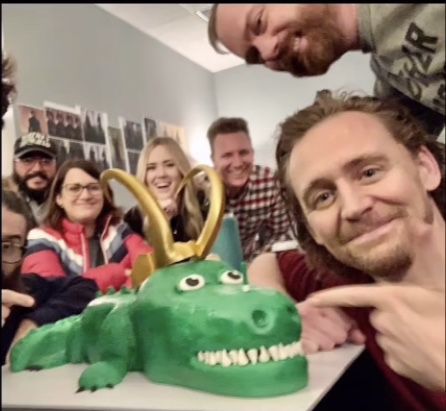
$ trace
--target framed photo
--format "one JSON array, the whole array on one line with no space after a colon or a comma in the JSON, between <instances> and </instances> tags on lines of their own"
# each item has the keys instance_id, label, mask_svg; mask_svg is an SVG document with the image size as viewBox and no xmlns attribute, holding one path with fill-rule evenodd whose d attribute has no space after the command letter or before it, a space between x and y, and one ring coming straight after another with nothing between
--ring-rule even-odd
<instances>
[{"instance_id":1,"label":"framed photo","mask_svg":"<svg viewBox=\"0 0 446 411\"><path fill-rule=\"evenodd\" d=\"M61 138L65 138L70 140L82 142L83 140L83 135L81 126L80 109L78 108L73 108L50 102L45 102L44 105L46 124L49 136Z\"/></svg>"},{"instance_id":2,"label":"framed photo","mask_svg":"<svg viewBox=\"0 0 446 411\"><path fill-rule=\"evenodd\" d=\"M133 175L136 175L138 159L139 159L140 152L138 151L131 150L127 150L128 161L129 167L129 173Z\"/></svg>"},{"instance_id":3,"label":"framed photo","mask_svg":"<svg viewBox=\"0 0 446 411\"><path fill-rule=\"evenodd\" d=\"M47 135L48 133L44 110L43 109L30 106L26 105L18 105L19 119L19 127L21 136L27 134L31 132L38 132Z\"/></svg>"},{"instance_id":4,"label":"framed photo","mask_svg":"<svg viewBox=\"0 0 446 411\"><path fill-rule=\"evenodd\" d=\"M174 125L163 122L159 121L161 122L157 122L158 128L158 132L160 136L165 136L173 138L181 147L186 154L189 152L186 137L184 128L179 126Z\"/></svg>"},{"instance_id":5,"label":"framed photo","mask_svg":"<svg viewBox=\"0 0 446 411\"><path fill-rule=\"evenodd\" d=\"M100 144L84 143L83 147L84 149L84 158L96 164L101 172L110 168L110 164L107 153L106 147L104 144Z\"/></svg>"},{"instance_id":6,"label":"framed photo","mask_svg":"<svg viewBox=\"0 0 446 411\"><path fill-rule=\"evenodd\" d=\"M108 125L108 117L106 113L104 113L92 110L83 109L81 112L82 128L84 136L84 140L89 143L106 144L106 132Z\"/></svg>"},{"instance_id":7,"label":"framed photo","mask_svg":"<svg viewBox=\"0 0 446 411\"><path fill-rule=\"evenodd\" d=\"M148 117L144 117L143 121L144 125L145 141L147 142L152 138L158 136L158 129L157 122L153 119Z\"/></svg>"},{"instance_id":8,"label":"framed photo","mask_svg":"<svg viewBox=\"0 0 446 411\"><path fill-rule=\"evenodd\" d=\"M111 127L109 125L107 134L108 140L108 145L110 149L111 167L121 169L125 171L128 171L126 150L125 149L121 130L119 128Z\"/></svg>"},{"instance_id":9,"label":"framed photo","mask_svg":"<svg viewBox=\"0 0 446 411\"><path fill-rule=\"evenodd\" d=\"M121 117L119 119L124 139L125 146L127 150L138 150L138 151L142 150L144 144L142 132L142 127L140 123L132 121L127 120Z\"/></svg>"}]
</instances>

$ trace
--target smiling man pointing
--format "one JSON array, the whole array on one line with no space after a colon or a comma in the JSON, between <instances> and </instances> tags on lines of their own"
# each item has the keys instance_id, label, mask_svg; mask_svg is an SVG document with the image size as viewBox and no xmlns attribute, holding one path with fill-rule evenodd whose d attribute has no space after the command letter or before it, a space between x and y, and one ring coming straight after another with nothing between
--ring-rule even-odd
<instances>
[{"instance_id":1,"label":"smiling man pointing","mask_svg":"<svg viewBox=\"0 0 446 411\"><path fill-rule=\"evenodd\" d=\"M278 254L276 263L287 291L301 301L312 292L337 285L351 285L360 289L328 290L305 301L310 305L325 307L361 307L347 310L365 336L367 349L389 384L394 410L444 410L446 403L443 380L439 376L444 369L445 227L445 178L444 147L430 140L418 123L401 107L372 97L345 96L335 97L325 92L310 106L289 117L282 123L276 154L280 179L286 190L286 202L296 224L298 240L310 262L321 271L308 273L302 265L302 255L296 252ZM442 330L432 333L425 328L443 321L443 340L438 335ZM425 327L418 326L425 319ZM359 283L375 283L366 286Z\"/></svg>"}]
</instances>

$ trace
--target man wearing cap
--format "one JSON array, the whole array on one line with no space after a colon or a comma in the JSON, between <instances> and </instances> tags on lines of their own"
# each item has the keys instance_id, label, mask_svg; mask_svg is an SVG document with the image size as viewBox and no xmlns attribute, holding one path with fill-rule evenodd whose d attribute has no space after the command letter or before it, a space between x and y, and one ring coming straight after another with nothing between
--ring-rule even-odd
<instances>
[{"instance_id":1,"label":"man wearing cap","mask_svg":"<svg viewBox=\"0 0 446 411\"><path fill-rule=\"evenodd\" d=\"M10 190L16 192L22 196L26 201L37 223L41 222L43 205L47 197L51 183L56 173L56 156L57 150L55 144L45 135L36 132L32 132L18 138L14 145L13 174L3 180L3 189Z\"/></svg>"}]
</instances>

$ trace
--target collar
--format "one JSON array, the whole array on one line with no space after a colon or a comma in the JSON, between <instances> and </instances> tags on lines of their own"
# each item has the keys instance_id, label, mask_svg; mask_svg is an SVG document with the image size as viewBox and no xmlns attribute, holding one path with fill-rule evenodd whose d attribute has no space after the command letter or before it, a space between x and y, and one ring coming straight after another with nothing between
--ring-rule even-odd
<instances>
[{"instance_id":1,"label":"collar","mask_svg":"<svg viewBox=\"0 0 446 411\"><path fill-rule=\"evenodd\" d=\"M64 231L75 234L81 234L83 235L85 230L85 226L81 224L73 222L66 218L65 217L62 221L62 226ZM100 229L100 230L101 231L97 230L98 234L100 231L102 237L103 235L107 230L110 224L112 217L111 215L108 215L106 219L102 230L100 227L96 227Z\"/></svg>"}]
</instances>

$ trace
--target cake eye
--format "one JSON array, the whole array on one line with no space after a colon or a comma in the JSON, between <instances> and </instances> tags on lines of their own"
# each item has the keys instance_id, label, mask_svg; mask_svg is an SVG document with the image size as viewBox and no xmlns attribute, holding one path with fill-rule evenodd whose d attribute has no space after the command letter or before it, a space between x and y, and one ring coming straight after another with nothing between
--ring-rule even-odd
<instances>
[{"instance_id":1,"label":"cake eye","mask_svg":"<svg viewBox=\"0 0 446 411\"><path fill-rule=\"evenodd\" d=\"M225 271L220 277L220 282L223 284L230 284L232 285L237 284L243 284L243 276L240 272L236 271Z\"/></svg>"},{"instance_id":2,"label":"cake eye","mask_svg":"<svg viewBox=\"0 0 446 411\"><path fill-rule=\"evenodd\" d=\"M192 274L182 279L177 286L180 291L192 291L197 290L201 288L205 285L205 279L200 275L196 274Z\"/></svg>"}]
</instances>

